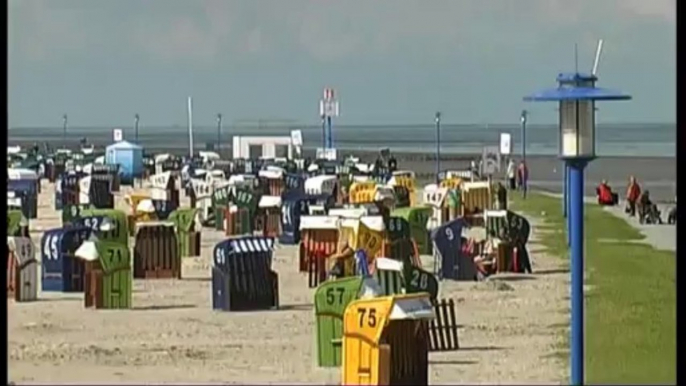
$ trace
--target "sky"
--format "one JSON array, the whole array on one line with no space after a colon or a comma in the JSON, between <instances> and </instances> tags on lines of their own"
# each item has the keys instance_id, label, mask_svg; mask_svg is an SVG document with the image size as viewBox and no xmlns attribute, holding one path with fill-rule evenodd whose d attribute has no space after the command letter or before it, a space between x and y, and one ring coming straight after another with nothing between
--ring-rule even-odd
<instances>
[{"instance_id":1,"label":"sky","mask_svg":"<svg viewBox=\"0 0 686 386\"><path fill-rule=\"evenodd\" d=\"M9 127L62 126L62 114L68 114L70 127L132 125L134 113L139 113L141 126L186 125L187 96L193 96L193 119L195 125L214 125L217 113L223 113L224 121L277 120L318 125L319 103L325 86L334 88L340 105L338 124L432 124L436 110L441 112L445 123L485 124L518 123L521 109L530 110L530 123L554 123L557 119L554 104L523 102L522 96L554 85L557 73L575 70L574 47L578 47L578 71L590 72L598 39L604 39L598 86L621 90L634 96L629 102L607 102L600 106L597 121L617 123L676 122L676 33L675 0L193 0L9 0L9 106Z\"/></svg>"}]
</instances>

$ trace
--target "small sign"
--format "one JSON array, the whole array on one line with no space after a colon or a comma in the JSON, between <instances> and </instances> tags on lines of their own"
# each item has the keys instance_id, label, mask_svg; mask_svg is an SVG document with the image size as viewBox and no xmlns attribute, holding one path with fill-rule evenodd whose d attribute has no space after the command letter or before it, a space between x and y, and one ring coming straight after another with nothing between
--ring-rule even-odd
<instances>
[{"instance_id":1,"label":"small sign","mask_svg":"<svg viewBox=\"0 0 686 386\"><path fill-rule=\"evenodd\" d=\"M292 130L291 133L291 137L292 145L295 146L302 146L303 143L302 134L301 130Z\"/></svg>"},{"instance_id":2,"label":"small sign","mask_svg":"<svg viewBox=\"0 0 686 386\"><path fill-rule=\"evenodd\" d=\"M509 155L511 152L511 134L509 133L501 133L500 136L500 154L503 155Z\"/></svg>"},{"instance_id":3,"label":"small sign","mask_svg":"<svg viewBox=\"0 0 686 386\"><path fill-rule=\"evenodd\" d=\"M501 155L497 146L484 146L482 154L482 161L481 174L485 175L500 173Z\"/></svg>"},{"instance_id":4,"label":"small sign","mask_svg":"<svg viewBox=\"0 0 686 386\"><path fill-rule=\"evenodd\" d=\"M122 129L114 129L113 132L113 138L114 142L119 142L123 140L123 133Z\"/></svg>"},{"instance_id":5,"label":"small sign","mask_svg":"<svg viewBox=\"0 0 686 386\"><path fill-rule=\"evenodd\" d=\"M320 103L320 116L327 117L339 117L339 106L338 101L333 101L322 100Z\"/></svg>"},{"instance_id":6,"label":"small sign","mask_svg":"<svg viewBox=\"0 0 686 386\"><path fill-rule=\"evenodd\" d=\"M316 151L316 158L319 159L324 159L332 161L335 161L337 158L337 153L336 149L331 148L331 149L318 148Z\"/></svg>"}]
</instances>

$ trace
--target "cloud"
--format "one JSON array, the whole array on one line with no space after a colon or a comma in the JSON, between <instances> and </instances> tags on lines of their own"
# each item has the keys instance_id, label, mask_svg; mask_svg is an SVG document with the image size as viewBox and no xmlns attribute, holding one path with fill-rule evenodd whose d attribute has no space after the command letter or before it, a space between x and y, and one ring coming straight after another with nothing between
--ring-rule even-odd
<instances>
[{"instance_id":1,"label":"cloud","mask_svg":"<svg viewBox=\"0 0 686 386\"><path fill-rule=\"evenodd\" d=\"M8 37L9 37L10 55L26 55L30 60L41 61L57 52L68 54L83 50L88 44L88 35L81 31L78 21L81 16L81 12L77 10L68 10L51 7L46 1L34 0L15 0L10 2L10 11Z\"/></svg>"},{"instance_id":2,"label":"cloud","mask_svg":"<svg viewBox=\"0 0 686 386\"><path fill-rule=\"evenodd\" d=\"M335 5L329 9L321 9L319 5L313 4L312 8L297 12L297 16L291 14L290 18L298 24L296 29L297 39L297 44L315 58L325 62L342 58L360 51L364 40L364 31L351 31L353 20L348 14L334 12L341 9Z\"/></svg>"},{"instance_id":3,"label":"cloud","mask_svg":"<svg viewBox=\"0 0 686 386\"><path fill-rule=\"evenodd\" d=\"M256 53L260 52L263 48L263 44L262 31L260 28L256 28L249 32L243 48L246 52L251 53Z\"/></svg>"},{"instance_id":4,"label":"cloud","mask_svg":"<svg viewBox=\"0 0 686 386\"><path fill-rule=\"evenodd\" d=\"M626 13L639 17L652 18L660 19L675 24L676 20L676 0L622 0L615 3Z\"/></svg>"},{"instance_id":5,"label":"cloud","mask_svg":"<svg viewBox=\"0 0 686 386\"><path fill-rule=\"evenodd\" d=\"M579 0L575 1L565 0L538 0L529 2L534 4L534 11L544 17L543 21L567 24L574 24L584 20L605 20L609 23L614 22L618 19L626 21L647 20L657 20L675 23L676 0Z\"/></svg>"},{"instance_id":6,"label":"cloud","mask_svg":"<svg viewBox=\"0 0 686 386\"><path fill-rule=\"evenodd\" d=\"M500 47L509 48L513 41L522 40L535 45L549 40L552 33L561 30L579 29L581 25L588 31L588 25L592 25L594 30L603 30L605 26L630 25L638 21L663 20L674 22L674 0L526 0L422 1L408 0L388 2L384 1L304 1L293 0L285 2L289 6L278 10L280 16L296 26L298 48L321 61L330 61L361 54L383 54L394 51L405 52L412 50L428 58L453 50L461 50L467 54L477 51L497 51ZM582 41L595 45L595 33L580 31Z\"/></svg>"},{"instance_id":7,"label":"cloud","mask_svg":"<svg viewBox=\"0 0 686 386\"><path fill-rule=\"evenodd\" d=\"M506 45L518 37L537 44L532 37L536 36L545 41L548 32L566 28L572 28L590 21L597 25L653 20L675 23L675 0L513 0L433 1L405 0L401 1L255 0L238 1L210 0L179 1L175 0L148 0L144 2L94 2L87 0L11 0L10 5L10 53L35 61L42 61L54 57L64 58L89 55L98 50L114 54L137 52L158 60L214 64L233 54L262 55L279 50L300 51L323 63L363 55L383 55L393 52L410 52L419 56L439 55L451 50L498 50L499 45Z\"/></svg>"},{"instance_id":8,"label":"cloud","mask_svg":"<svg viewBox=\"0 0 686 386\"><path fill-rule=\"evenodd\" d=\"M231 2L216 0L194 1L191 7L169 7L164 13L158 14L143 13L135 16L132 23L134 27L129 36L134 47L141 49L144 53L162 60L179 59L194 61L200 60L210 62L216 59L221 52L225 41L231 38L232 29ZM164 7L163 3L157 2L158 6L153 8Z\"/></svg>"},{"instance_id":9,"label":"cloud","mask_svg":"<svg viewBox=\"0 0 686 386\"><path fill-rule=\"evenodd\" d=\"M420 1L408 0L392 2L378 1L323 1L289 1L292 6L284 11L290 28L297 32L297 44L299 49L322 61L329 61L360 54L383 54L393 51L400 51L415 43L419 43L427 55L448 44L455 44L468 26L465 21L483 6L475 7L473 2L439 1Z\"/></svg>"},{"instance_id":10,"label":"cloud","mask_svg":"<svg viewBox=\"0 0 686 386\"><path fill-rule=\"evenodd\" d=\"M165 60L179 58L186 58L190 60L211 60L215 58L219 50L216 37L202 30L192 18L185 16L179 16L171 20L167 20L163 23L138 23L131 34L132 43L146 53Z\"/></svg>"},{"instance_id":11,"label":"cloud","mask_svg":"<svg viewBox=\"0 0 686 386\"><path fill-rule=\"evenodd\" d=\"M218 0L204 0L200 1L187 2L191 7L180 12L172 12L154 17L148 14L138 16L134 23L136 27L131 36L132 43L151 57L166 60L176 60L209 63L215 63L228 54L237 53L257 54L263 51L266 44L262 28L255 24L244 23L242 19L250 13L250 7L245 7L246 3Z\"/></svg>"}]
</instances>

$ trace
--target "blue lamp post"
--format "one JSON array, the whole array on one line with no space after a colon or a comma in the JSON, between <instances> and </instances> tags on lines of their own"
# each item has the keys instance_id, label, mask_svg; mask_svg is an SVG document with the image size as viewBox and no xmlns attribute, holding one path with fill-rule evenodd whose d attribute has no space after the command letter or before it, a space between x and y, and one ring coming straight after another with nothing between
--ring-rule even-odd
<instances>
[{"instance_id":1,"label":"blue lamp post","mask_svg":"<svg viewBox=\"0 0 686 386\"><path fill-rule=\"evenodd\" d=\"M332 125L332 117L331 115L327 115L327 144L326 148L329 149L333 149Z\"/></svg>"},{"instance_id":2,"label":"blue lamp post","mask_svg":"<svg viewBox=\"0 0 686 386\"><path fill-rule=\"evenodd\" d=\"M571 216L568 215L569 203L570 197L569 193L570 179L569 167L567 163L563 165L564 170L563 193L563 216L566 220L566 225L567 245L570 246L570 224Z\"/></svg>"},{"instance_id":3,"label":"blue lamp post","mask_svg":"<svg viewBox=\"0 0 686 386\"><path fill-rule=\"evenodd\" d=\"M571 385L581 385L584 381L583 345L584 341L583 324L584 319L583 286L583 277L584 273L583 254L584 224L583 220L584 170L587 164L595 158L595 102L600 101L623 100L632 99L629 95L616 91L594 87L598 77L591 74L576 73L559 74L557 78L558 87L541 91L525 97L525 101L541 102L550 101L559 103L560 158L565 162L567 170L567 186L569 198L567 212L569 219L568 228L571 253ZM597 66L597 55L593 73Z\"/></svg>"},{"instance_id":4,"label":"blue lamp post","mask_svg":"<svg viewBox=\"0 0 686 386\"><path fill-rule=\"evenodd\" d=\"M327 132L326 117L323 113L321 116L322 134L322 148L326 149L328 141Z\"/></svg>"}]
</instances>

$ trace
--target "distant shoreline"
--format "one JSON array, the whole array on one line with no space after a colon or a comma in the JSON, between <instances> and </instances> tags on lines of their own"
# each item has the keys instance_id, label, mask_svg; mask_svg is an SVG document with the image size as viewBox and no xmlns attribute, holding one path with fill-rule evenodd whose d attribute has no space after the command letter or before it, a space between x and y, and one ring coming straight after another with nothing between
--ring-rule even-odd
<instances>
[{"instance_id":1,"label":"distant shoreline","mask_svg":"<svg viewBox=\"0 0 686 386\"><path fill-rule=\"evenodd\" d=\"M225 127L229 128L233 126L273 128L280 127L292 127L296 129L316 130L321 128L320 123L304 123L298 120L280 119L245 119L226 122ZM427 126L433 126L433 123L421 122L414 123L357 123L335 124L340 128L364 128L368 127L389 128L401 128ZM492 129L508 127L518 127L519 122L499 123L462 123L444 122L441 126L452 127L486 127ZM627 127L639 127L659 125L672 125L676 127L676 122L604 122L598 123L597 128L622 126ZM90 130L111 130L115 128L121 128L125 130L131 129L130 123L118 126L114 125L107 126L101 125L69 126L69 130L83 131ZM26 125L9 127L7 131L22 130L62 130L62 125ZM187 130L186 122L182 124L165 124L145 125L145 130L149 131L156 130ZM528 127L533 128L557 126L557 122L545 123L527 123ZM215 123L194 125L195 130L215 130Z\"/></svg>"},{"instance_id":2,"label":"distant shoreline","mask_svg":"<svg viewBox=\"0 0 686 386\"><path fill-rule=\"evenodd\" d=\"M394 146L376 145L378 149L389 148L397 158L401 157L405 160L413 160L432 161L436 160L435 151L429 151L418 149L416 151L394 150ZM481 152L456 151L449 148L441 148L441 160L449 161L453 160L457 161L470 160L476 157L481 157ZM168 153L178 155L183 155L188 153L188 148L187 144L181 144L174 146L163 145L157 146L151 146L146 143L142 143L146 152L157 153ZM651 155L647 156L613 155L598 155L596 159L636 159L634 158L661 160L674 159L676 163L676 155L672 154L660 156ZM365 155L365 157L375 157L379 152L367 149L357 149L351 146L338 147L338 153L345 155L351 154L357 156ZM528 149L527 158L557 158L557 155L537 153ZM9 138L8 142L10 142L12 146L17 145L24 147L32 146L35 141L27 140L14 140ZM224 143L220 152L223 157L230 157L232 146L228 143ZM316 150L319 146L304 146L303 150L306 156L314 157ZM109 141L96 140L88 143L103 148L112 143ZM207 150L200 145L204 143L198 143L194 148L195 152ZM72 138L69 148L76 149L77 147L76 141ZM520 152L515 152L510 156L517 159L521 158ZM53 147L60 147L62 142L58 140L57 144L53 141L50 142Z\"/></svg>"},{"instance_id":3,"label":"distant shoreline","mask_svg":"<svg viewBox=\"0 0 686 386\"><path fill-rule=\"evenodd\" d=\"M619 156L600 156L589 165L585 172L585 194L592 197L595 193L595 188L601 180L606 179L616 192L623 196L628 176L635 175L644 189L649 189L652 197L657 201L673 201L676 194L676 155L654 156ZM527 153L527 163L530 169L530 187L556 193L562 192L564 170L562 161L555 155L542 155ZM415 171L419 184L425 184L435 180L436 160L435 151L424 151L419 149L415 152L393 150L394 146L388 146L398 161L399 168ZM471 161L480 159L481 154L474 152L453 152L441 148L441 170L469 168ZM361 162L370 163L376 159L380 149L388 147L379 142L374 150L338 150L339 159L351 155L359 157ZM174 146L148 146L143 142L147 153L170 153L180 155L187 154L187 149L180 137ZM314 158L317 145L303 148L304 156ZM222 147L221 152L222 158L231 158L231 147ZM98 148L108 145L112 142L108 140L92 140ZM14 141L10 139L10 143L31 146L34 142L24 141ZM503 158L502 173L494 177L500 179L504 178L505 162ZM512 157L519 162L521 157L516 150ZM52 147L60 147L61 141L53 142ZM76 141L71 137L72 148L76 148ZM196 146L195 152L204 150L202 146Z\"/></svg>"},{"instance_id":4,"label":"distant shoreline","mask_svg":"<svg viewBox=\"0 0 686 386\"><path fill-rule=\"evenodd\" d=\"M436 129L432 123L414 124L393 124L343 125L333 122L333 144L341 152L354 152L375 151L386 146L413 159L425 159L435 153ZM634 155L650 157L675 156L676 125L672 124L606 124L598 124L596 152L603 157L620 157ZM322 143L322 127L318 125L304 125L294 121L242 121L225 122L219 134L216 126L194 126L193 131L196 147L204 148L219 141L224 146L232 144L234 136L290 136L291 130L300 130L306 149L313 150ZM501 133L510 133L512 150L519 153L522 142L520 124L458 124L442 123L440 134L442 155L454 157L464 154L479 155L485 146L499 146ZM167 151L181 154L186 152L188 140L187 128L183 126L153 127L142 125L137 136L133 127L126 125L120 127L124 138L130 141L138 136L137 142L150 151ZM528 124L527 129L527 151L528 155L555 156L559 145L559 134L554 124ZM8 131L9 144L20 143L47 142L60 146L63 142L63 127L46 128L25 128ZM83 137L97 146L109 145L113 139L113 128L69 127L67 131L67 141L74 144Z\"/></svg>"}]
</instances>

